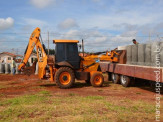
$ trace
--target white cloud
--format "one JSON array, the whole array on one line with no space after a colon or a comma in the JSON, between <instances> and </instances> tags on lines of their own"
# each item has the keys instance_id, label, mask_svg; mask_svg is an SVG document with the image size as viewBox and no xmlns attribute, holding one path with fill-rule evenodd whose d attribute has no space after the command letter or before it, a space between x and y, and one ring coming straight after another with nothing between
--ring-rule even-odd
<instances>
[{"instance_id":1,"label":"white cloud","mask_svg":"<svg viewBox=\"0 0 163 122\"><path fill-rule=\"evenodd\" d=\"M81 27L85 27L90 28L95 27L95 26L99 28L103 28L111 30L122 30L125 29L121 26L122 27L116 27L113 25L120 25L126 23L130 25L133 25L142 26L146 24L151 24L156 25L154 24L161 23L162 21L162 11L157 11L157 13L154 11L152 10L158 10L156 9L148 9L143 6L142 8L138 9L126 9L122 8L118 9L115 7L110 8L110 11L106 13L102 14L96 14L96 13L85 16L81 18L78 21ZM120 12L117 12L118 11Z\"/></svg>"},{"instance_id":2,"label":"white cloud","mask_svg":"<svg viewBox=\"0 0 163 122\"><path fill-rule=\"evenodd\" d=\"M14 24L14 19L10 17L9 17L5 19L4 18L0 18L0 30L4 30L9 28L13 26Z\"/></svg>"},{"instance_id":3,"label":"white cloud","mask_svg":"<svg viewBox=\"0 0 163 122\"><path fill-rule=\"evenodd\" d=\"M41 29L41 32L47 32L49 25L46 21L41 20L32 18L21 18L18 24L21 25L21 29L18 30L20 31L24 31L28 33L32 33L35 28L38 27Z\"/></svg>"},{"instance_id":4,"label":"white cloud","mask_svg":"<svg viewBox=\"0 0 163 122\"><path fill-rule=\"evenodd\" d=\"M62 35L60 38L65 39L70 39L75 40L80 38L81 32L78 30L69 30L69 31Z\"/></svg>"},{"instance_id":5,"label":"white cloud","mask_svg":"<svg viewBox=\"0 0 163 122\"><path fill-rule=\"evenodd\" d=\"M38 8L42 8L40 9L45 8L55 3L57 1L55 0L30 0L30 3L34 6Z\"/></svg>"},{"instance_id":6,"label":"white cloud","mask_svg":"<svg viewBox=\"0 0 163 122\"><path fill-rule=\"evenodd\" d=\"M36 25L34 26L38 25L43 26L41 25L45 25L48 24L44 21L36 19L30 18L25 18L24 20L26 24L31 25Z\"/></svg>"},{"instance_id":7,"label":"white cloud","mask_svg":"<svg viewBox=\"0 0 163 122\"><path fill-rule=\"evenodd\" d=\"M133 25L137 24L138 25L143 25L149 23L153 23L155 19L156 18L158 17L154 16L156 15L143 17L141 16L133 13L133 15L128 15L124 16L114 15L106 16L108 15L99 15L91 16L87 18L80 21L82 27L86 27L85 26L90 28L91 27L97 26L98 27L103 28L107 28L115 30L116 28L116 30L118 29L113 26L117 24L122 24L127 23ZM121 29L123 28L118 28Z\"/></svg>"},{"instance_id":8,"label":"white cloud","mask_svg":"<svg viewBox=\"0 0 163 122\"><path fill-rule=\"evenodd\" d=\"M66 19L57 26L61 29L69 29L74 27L78 27L78 25L76 21L73 19L70 18Z\"/></svg>"},{"instance_id":9,"label":"white cloud","mask_svg":"<svg viewBox=\"0 0 163 122\"><path fill-rule=\"evenodd\" d=\"M47 31L48 27L48 23L46 21L38 20L40 19L26 18L21 19L24 21L22 21L23 23L22 22L23 28L22 29L26 31L32 32L34 28L38 27L42 29L40 30Z\"/></svg>"}]
</instances>

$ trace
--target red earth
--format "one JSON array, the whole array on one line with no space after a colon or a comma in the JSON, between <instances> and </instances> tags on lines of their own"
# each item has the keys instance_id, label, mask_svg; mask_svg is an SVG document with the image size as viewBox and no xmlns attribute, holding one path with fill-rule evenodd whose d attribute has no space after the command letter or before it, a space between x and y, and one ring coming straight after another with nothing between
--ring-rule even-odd
<instances>
[{"instance_id":1,"label":"red earth","mask_svg":"<svg viewBox=\"0 0 163 122\"><path fill-rule=\"evenodd\" d=\"M46 90L50 91L55 94L58 93L65 95L71 93L77 94L82 96L93 95L106 96L115 97L118 99L127 98L135 100L143 100L151 102L154 102L155 100L155 93L153 89L149 86L141 85L126 88L122 86L119 84L114 84L110 82L106 81L105 82L103 86L104 87L100 87L96 88L91 86L87 84L83 81L76 81L76 82L73 88L67 89L62 89L58 88L54 82L51 82L47 80L40 80L37 75L25 76L27 75L7 75L1 74L0 77L0 96L3 97L13 97L25 94L29 94L38 92L39 91Z\"/></svg>"}]
</instances>

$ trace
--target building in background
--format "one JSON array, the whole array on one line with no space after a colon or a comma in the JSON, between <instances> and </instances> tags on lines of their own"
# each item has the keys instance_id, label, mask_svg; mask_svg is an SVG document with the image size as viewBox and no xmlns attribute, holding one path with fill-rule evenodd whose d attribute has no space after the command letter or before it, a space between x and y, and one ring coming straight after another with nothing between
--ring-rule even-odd
<instances>
[{"instance_id":1,"label":"building in background","mask_svg":"<svg viewBox=\"0 0 163 122\"><path fill-rule=\"evenodd\" d=\"M0 54L0 63L11 63L14 57L16 57L16 55L12 53L7 52L3 52L1 53Z\"/></svg>"},{"instance_id":2,"label":"building in background","mask_svg":"<svg viewBox=\"0 0 163 122\"><path fill-rule=\"evenodd\" d=\"M21 63L23 59L23 56L22 55L18 55L8 52L3 52L1 53L0 54L0 63L11 63L12 59L15 57L16 58L16 62L19 63ZM30 65L34 63L32 62L36 61L34 60L37 59L37 54L33 53L32 53L29 59L28 58L28 63L29 61Z\"/></svg>"}]
</instances>

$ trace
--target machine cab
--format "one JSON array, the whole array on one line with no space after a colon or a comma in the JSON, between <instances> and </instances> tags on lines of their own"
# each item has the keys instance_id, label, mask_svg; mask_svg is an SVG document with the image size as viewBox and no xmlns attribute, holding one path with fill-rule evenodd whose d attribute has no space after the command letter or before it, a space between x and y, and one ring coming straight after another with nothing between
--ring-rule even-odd
<instances>
[{"instance_id":1,"label":"machine cab","mask_svg":"<svg viewBox=\"0 0 163 122\"><path fill-rule=\"evenodd\" d=\"M80 67L80 57L78 53L78 48L77 43L80 41L76 40L53 40L53 44L54 43L56 44L55 51L55 64L61 64L61 62L63 66L63 63L67 63L71 65L73 69L79 69Z\"/></svg>"}]
</instances>

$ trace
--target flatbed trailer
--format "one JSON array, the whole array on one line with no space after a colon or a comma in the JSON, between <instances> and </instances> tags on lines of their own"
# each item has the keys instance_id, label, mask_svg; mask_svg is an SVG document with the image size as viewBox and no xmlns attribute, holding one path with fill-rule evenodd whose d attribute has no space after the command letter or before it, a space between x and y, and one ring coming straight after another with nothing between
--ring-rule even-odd
<instances>
[{"instance_id":1,"label":"flatbed trailer","mask_svg":"<svg viewBox=\"0 0 163 122\"><path fill-rule=\"evenodd\" d=\"M113 82L116 83L120 83L124 86L126 87L130 85L135 78L143 79L147 80L152 81L163 83L163 67L157 68L159 67L146 66L136 65L124 64L114 63L104 62L100 62L100 67L102 72L106 73L106 72L112 77L110 77Z\"/></svg>"}]
</instances>

